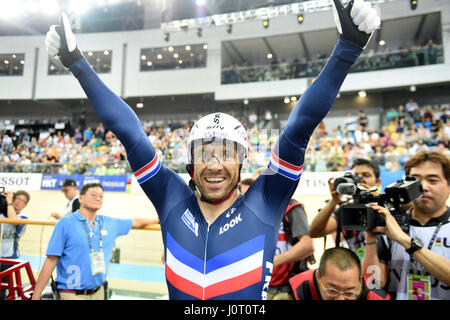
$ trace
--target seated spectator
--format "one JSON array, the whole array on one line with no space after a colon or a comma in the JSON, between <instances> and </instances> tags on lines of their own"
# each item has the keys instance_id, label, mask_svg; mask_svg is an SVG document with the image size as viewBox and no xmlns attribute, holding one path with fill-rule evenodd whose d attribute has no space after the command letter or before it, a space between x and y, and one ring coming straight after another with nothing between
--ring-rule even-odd
<instances>
[{"instance_id":1,"label":"seated spectator","mask_svg":"<svg viewBox=\"0 0 450 320\"><path fill-rule=\"evenodd\" d=\"M387 113L386 114L386 119L388 122L392 121L392 119L394 116L397 120L398 118L398 113L395 109L394 107L391 107Z\"/></svg>"},{"instance_id":2,"label":"seated spectator","mask_svg":"<svg viewBox=\"0 0 450 320\"><path fill-rule=\"evenodd\" d=\"M418 104L411 98L409 98L408 101L405 106L406 108L407 113L409 114L410 118L413 118L413 114L416 109L418 109Z\"/></svg>"}]
</instances>

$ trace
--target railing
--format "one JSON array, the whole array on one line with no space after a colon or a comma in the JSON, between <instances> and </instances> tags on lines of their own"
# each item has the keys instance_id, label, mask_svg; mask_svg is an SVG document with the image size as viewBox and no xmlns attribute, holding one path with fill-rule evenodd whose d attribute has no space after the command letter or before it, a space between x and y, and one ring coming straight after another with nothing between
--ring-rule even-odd
<instances>
[{"instance_id":1,"label":"railing","mask_svg":"<svg viewBox=\"0 0 450 320\"><path fill-rule=\"evenodd\" d=\"M402 167L412 153L405 150L399 154L394 152L374 153L364 154L352 153L345 155L341 152L338 154L331 152L325 155L319 152L312 154L308 152L305 154L304 170L312 172L341 171L348 170L351 166L354 159L362 157L370 159L374 161L379 165L387 170L396 171L398 167ZM111 176L116 175L130 175L133 173L127 161L121 161L105 164L106 169L99 170L99 165L87 162L75 164L46 164L38 163L26 165L11 163L0 162L0 172L5 173L34 173L57 174L62 174L103 175ZM267 167L270 159L271 145L261 147L257 152L250 153L242 168L243 173L251 173L260 168ZM163 164L178 173L186 173L186 161L175 158L166 157L161 159ZM434 146L427 146L428 149L433 149L437 147Z\"/></svg>"},{"instance_id":2,"label":"railing","mask_svg":"<svg viewBox=\"0 0 450 320\"><path fill-rule=\"evenodd\" d=\"M322 58L309 61L302 61L296 60L290 64L286 62L282 63L263 65L244 67L227 67L222 69L222 84L285 80L309 77L316 77L320 72L328 60L327 58ZM357 61L351 68L350 73L373 71L433 64L443 63L443 46L439 45L431 48L424 47L418 48L412 47L409 49L385 52L369 53L362 54Z\"/></svg>"},{"instance_id":3,"label":"railing","mask_svg":"<svg viewBox=\"0 0 450 320\"><path fill-rule=\"evenodd\" d=\"M0 218L0 224L2 223L13 224L17 225L18 224L34 225L49 226L54 226L57 222L53 220L40 220L20 219ZM140 228L134 228L134 227L131 229L140 230L152 230L156 231L161 230L160 225L158 224L150 224Z\"/></svg>"}]
</instances>

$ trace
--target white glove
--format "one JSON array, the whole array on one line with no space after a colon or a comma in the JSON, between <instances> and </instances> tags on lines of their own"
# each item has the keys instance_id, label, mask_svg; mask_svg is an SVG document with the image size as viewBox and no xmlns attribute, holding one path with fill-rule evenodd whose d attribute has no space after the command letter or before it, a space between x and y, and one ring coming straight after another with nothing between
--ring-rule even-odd
<instances>
[{"instance_id":1,"label":"white glove","mask_svg":"<svg viewBox=\"0 0 450 320\"><path fill-rule=\"evenodd\" d=\"M381 22L380 18L376 9L372 7L369 1L359 0L351 0L346 8L344 8L340 0L333 0L332 2L334 15L336 24L341 37L342 38L353 42L363 48L365 48L373 32L380 26Z\"/></svg>"},{"instance_id":2,"label":"white glove","mask_svg":"<svg viewBox=\"0 0 450 320\"><path fill-rule=\"evenodd\" d=\"M83 58L81 51L78 49L75 36L72 31L69 20L66 14L62 13L59 19L59 25L52 25L46 35L45 43L48 53L52 56L58 55L60 59L64 66L68 68L76 61Z\"/></svg>"}]
</instances>

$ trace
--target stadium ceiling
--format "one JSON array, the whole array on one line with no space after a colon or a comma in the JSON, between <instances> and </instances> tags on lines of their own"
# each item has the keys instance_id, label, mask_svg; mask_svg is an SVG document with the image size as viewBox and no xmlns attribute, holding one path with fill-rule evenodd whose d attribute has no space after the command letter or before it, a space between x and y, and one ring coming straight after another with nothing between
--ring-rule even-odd
<instances>
[{"instance_id":1,"label":"stadium ceiling","mask_svg":"<svg viewBox=\"0 0 450 320\"><path fill-rule=\"evenodd\" d=\"M11 35L23 35L46 34L49 25L56 23L60 12L64 11L76 17L76 25L80 32L93 32L124 31L156 28L160 28L162 23L176 20L201 18L213 15L254 9L262 7L283 5L303 1L287 0L254 0L250 1L244 0L12 0L0 0L2 7L0 14L0 36Z\"/></svg>"}]
</instances>

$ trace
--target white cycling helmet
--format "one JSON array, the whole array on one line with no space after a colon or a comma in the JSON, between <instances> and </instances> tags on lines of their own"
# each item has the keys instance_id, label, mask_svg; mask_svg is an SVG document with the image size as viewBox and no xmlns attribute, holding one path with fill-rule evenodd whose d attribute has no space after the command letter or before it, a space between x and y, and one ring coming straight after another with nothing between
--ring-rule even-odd
<instances>
[{"instance_id":1,"label":"white cycling helmet","mask_svg":"<svg viewBox=\"0 0 450 320\"><path fill-rule=\"evenodd\" d=\"M247 133L243 125L235 118L227 114L218 112L210 114L203 117L196 122L191 129L187 143L188 151L188 157L189 163L192 163L192 153L194 146L201 145L219 140L227 143L232 142L236 143L242 150L244 152L242 160L246 158L248 153L248 138Z\"/></svg>"}]
</instances>

